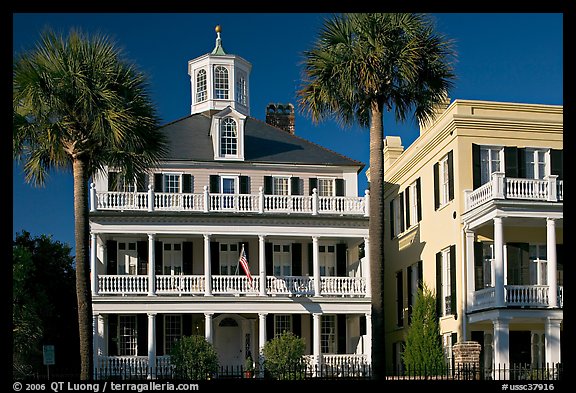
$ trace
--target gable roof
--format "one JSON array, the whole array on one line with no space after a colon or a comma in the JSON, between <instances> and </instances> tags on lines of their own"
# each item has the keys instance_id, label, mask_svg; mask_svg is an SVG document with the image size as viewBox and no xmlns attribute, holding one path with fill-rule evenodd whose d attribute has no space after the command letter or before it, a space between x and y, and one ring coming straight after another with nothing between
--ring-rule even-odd
<instances>
[{"instance_id":1,"label":"gable roof","mask_svg":"<svg viewBox=\"0 0 576 393\"><path fill-rule=\"evenodd\" d=\"M350 166L358 166L360 171L364 166L364 164L273 126L252 117L247 117L244 130L244 162L261 163L319 165ZM203 113L191 115L167 124L160 128L168 138L169 151L167 161L176 160L210 162L214 162L212 140L210 135L211 117Z\"/></svg>"}]
</instances>

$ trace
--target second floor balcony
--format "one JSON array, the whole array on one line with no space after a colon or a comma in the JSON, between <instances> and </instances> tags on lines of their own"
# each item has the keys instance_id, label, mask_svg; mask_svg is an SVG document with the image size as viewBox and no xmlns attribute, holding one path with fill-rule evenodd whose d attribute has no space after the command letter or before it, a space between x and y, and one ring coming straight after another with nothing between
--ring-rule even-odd
<instances>
[{"instance_id":1,"label":"second floor balcony","mask_svg":"<svg viewBox=\"0 0 576 393\"><path fill-rule=\"evenodd\" d=\"M550 299L553 295L550 292L548 285L504 285L504 299L503 304L499 305L496 288L490 287L475 291L473 294L471 311L474 311L493 308L501 306L505 307L536 308L549 308L551 303ZM559 308L563 308L563 286L558 285L556 294L557 300L556 304Z\"/></svg>"},{"instance_id":2,"label":"second floor balcony","mask_svg":"<svg viewBox=\"0 0 576 393\"><path fill-rule=\"evenodd\" d=\"M90 191L90 211L182 211L206 213L213 212L242 213L271 214L296 214L317 215L322 214L368 216L369 212L369 190L364 197L342 196L319 196L315 188L312 195L265 195L261 187L257 194L240 194L210 193L207 186L202 193L175 193L155 192L150 185L148 192L133 192L97 191L92 183Z\"/></svg>"}]
</instances>

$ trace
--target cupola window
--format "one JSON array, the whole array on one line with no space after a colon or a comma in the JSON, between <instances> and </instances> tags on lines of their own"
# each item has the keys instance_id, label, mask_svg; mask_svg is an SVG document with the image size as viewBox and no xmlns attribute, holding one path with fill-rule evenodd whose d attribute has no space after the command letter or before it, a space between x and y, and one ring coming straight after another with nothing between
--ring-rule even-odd
<instances>
[{"instance_id":1,"label":"cupola window","mask_svg":"<svg viewBox=\"0 0 576 393\"><path fill-rule=\"evenodd\" d=\"M214 95L216 99L229 99L229 85L228 70L223 66L216 66L214 70L214 85L215 93Z\"/></svg>"},{"instance_id":2,"label":"cupola window","mask_svg":"<svg viewBox=\"0 0 576 393\"><path fill-rule=\"evenodd\" d=\"M198 71L196 79L197 92L196 93L196 102L202 102L206 100L207 98L207 75L205 70L203 69L202 69Z\"/></svg>"}]
</instances>

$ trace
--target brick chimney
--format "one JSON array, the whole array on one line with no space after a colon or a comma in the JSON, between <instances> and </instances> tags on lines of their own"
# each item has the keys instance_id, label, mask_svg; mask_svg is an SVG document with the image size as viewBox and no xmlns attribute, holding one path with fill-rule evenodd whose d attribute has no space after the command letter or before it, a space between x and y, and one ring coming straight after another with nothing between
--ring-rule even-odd
<instances>
[{"instance_id":1,"label":"brick chimney","mask_svg":"<svg viewBox=\"0 0 576 393\"><path fill-rule=\"evenodd\" d=\"M295 129L294 124L295 122L294 107L291 103L285 104L279 104L269 103L266 108L266 123L281 129L291 134L295 134Z\"/></svg>"}]
</instances>

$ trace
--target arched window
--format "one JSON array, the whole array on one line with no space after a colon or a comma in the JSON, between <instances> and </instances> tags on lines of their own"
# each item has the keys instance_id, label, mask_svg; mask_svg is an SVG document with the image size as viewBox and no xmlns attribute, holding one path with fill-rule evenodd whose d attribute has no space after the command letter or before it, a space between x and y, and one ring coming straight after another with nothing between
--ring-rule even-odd
<instances>
[{"instance_id":1,"label":"arched window","mask_svg":"<svg viewBox=\"0 0 576 393\"><path fill-rule=\"evenodd\" d=\"M216 66L214 70L214 97L217 99L229 99L229 91L228 70L223 66Z\"/></svg>"},{"instance_id":2,"label":"arched window","mask_svg":"<svg viewBox=\"0 0 576 393\"><path fill-rule=\"evenodd\" d=\"M196 79L196 102L201 102L206 100L207 98L207 75L205 70L201 69L197 74Z\"/></svg>"},{"instance_id":3,"label":"arched window","mask_svg":"<svg viewBox=\"0 0 576 393\"><path fill-rule=\"evenodd\" d=\"M235 121L231 118L223 118L221 125L220 152L221 156L237 156L237 146L238 142L237 137L237 126Z\"/></svg>"}]
</instances>

